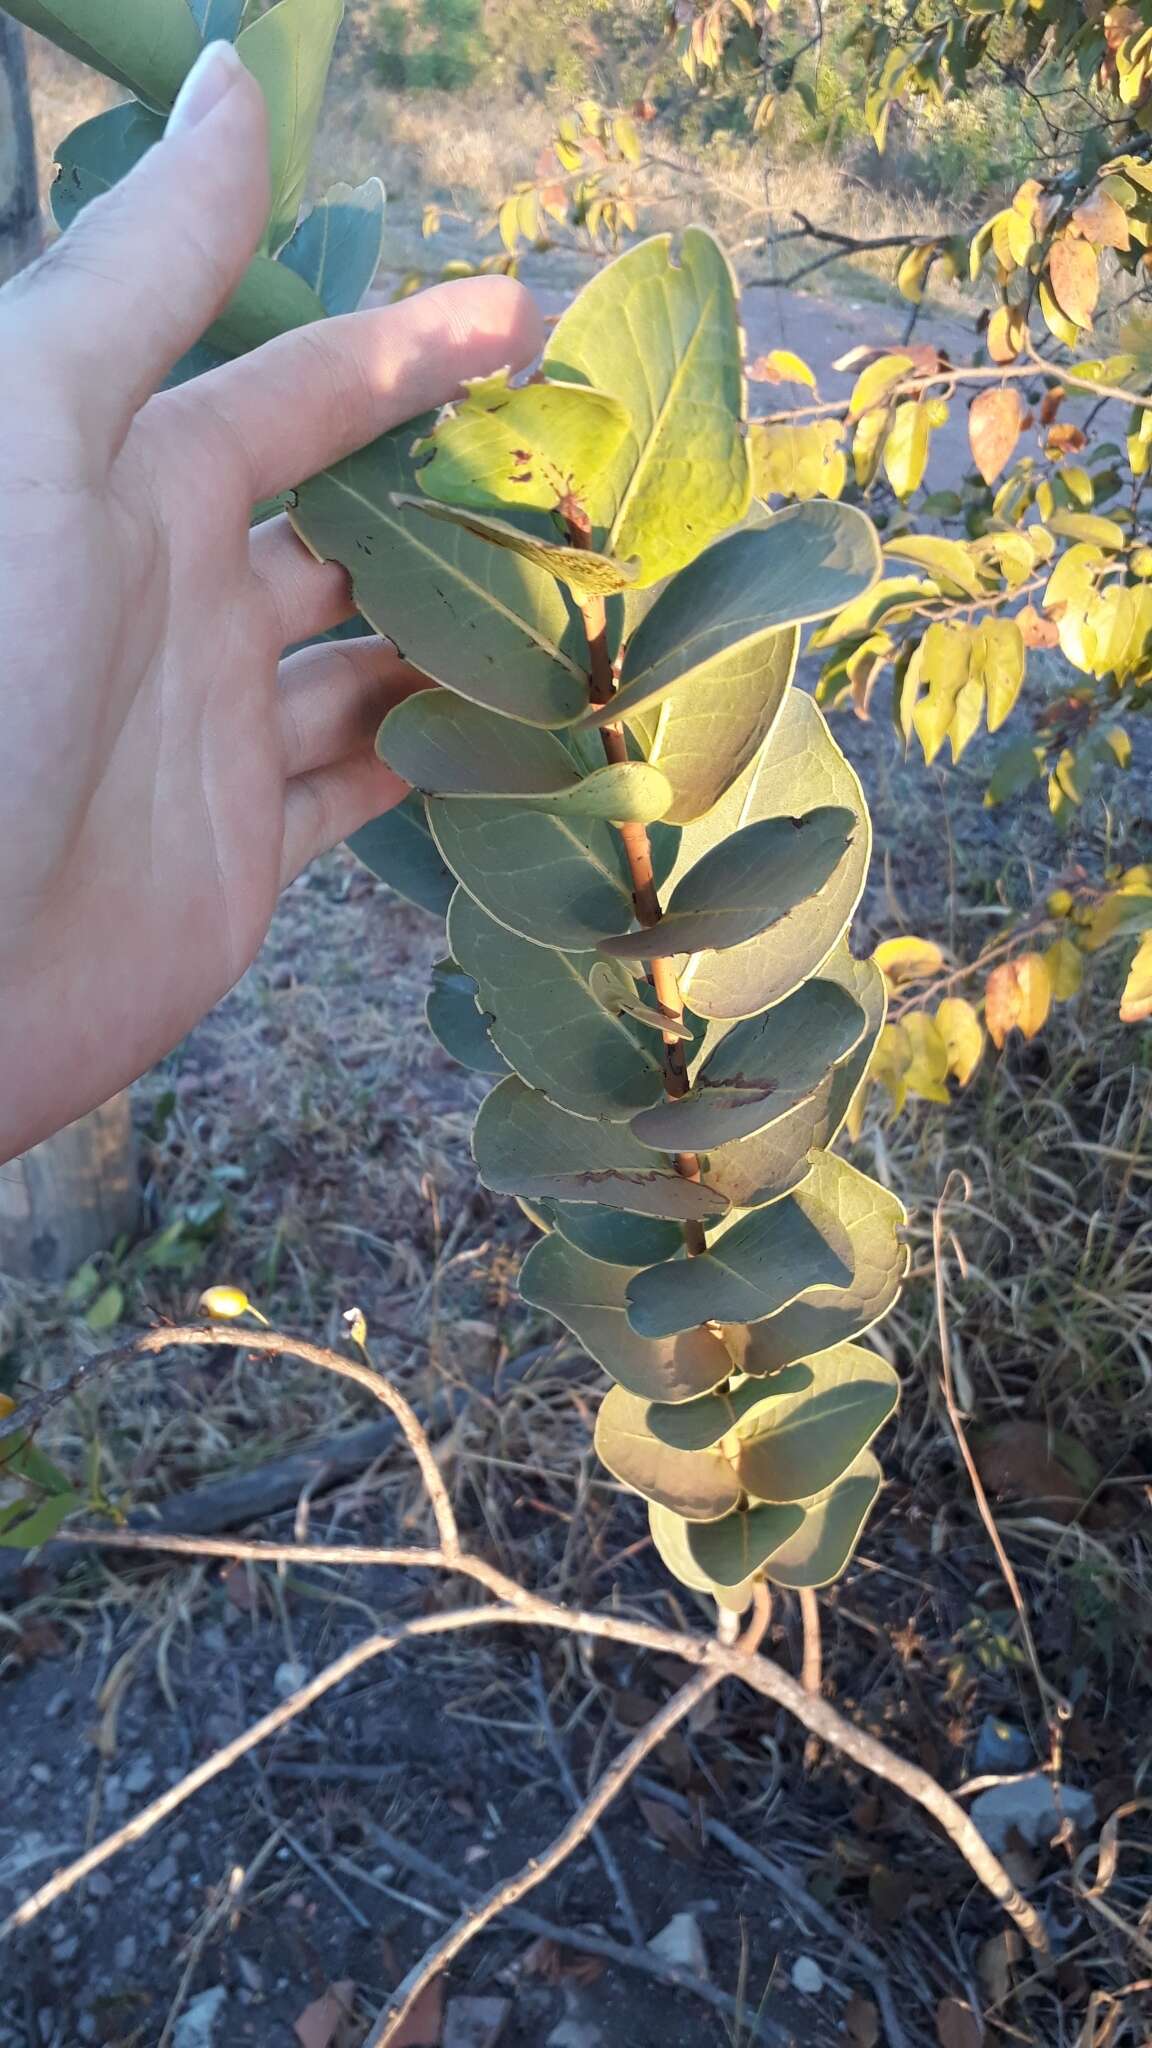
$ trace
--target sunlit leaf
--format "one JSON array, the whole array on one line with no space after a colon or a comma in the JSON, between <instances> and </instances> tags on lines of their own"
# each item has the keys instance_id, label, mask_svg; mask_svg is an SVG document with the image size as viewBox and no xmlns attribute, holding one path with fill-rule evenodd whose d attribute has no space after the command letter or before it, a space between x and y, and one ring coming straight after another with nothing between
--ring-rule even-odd
<instances>
[{"instance_id":1,"label":"sunlit leaf","mask_svg":"<svg viewBox=\"0 0 1152 2048\"><path fill-rule=\"evenodd\" d=\"M938 1005L935 1015L935 1023L945 1049L948 1073L954 1076L961 1087L967 1086L979 1064L984 1046L984 1033L977 1011L963 998L947 997Z\"/></svg>"},{"instance_id":2,"label":"sunlit leaf","mask_svg":"<svg viewBox=\"0 0 1152 2048\"><path fill-rule=\"evenodd\" d=\"M1047 963L1043 955L1028 951L998 966L989 973L985 994L985 1023L989 1036L999 1050L1013 1029L1018 1029L1026 1040L1034 1037L1046 1021L1052 998L1052 985Z\"/></svg>"},{"instance_id":3,"label":"sunlit leaf","mask_svg":"<svg viewBox=\"0 0 1152 2048\"><path fill-rule=\"evenodd\" d=\"M414 448L419 484L434 499L483 511L518 505L552 512L580 504L615 457L630 427L628 412L617 398L579 383L545 382L511 386L507 369L464 382L464 396L447 409Z\"/></svg>"},{"instance_id":4,"label":"sunlit leaf","mask_svg":"<svg viewBox=\"0 0 1152 2048\"><path fill-rule=\"evenodd\" d=\"M1017 386L989 387L980 392L972 402L968 416L968 433L974 463L985 483L990 485L1002 474L1011 459L1022 431L1024 411Z\"/></svg>"},{"instance_id":5,"label":"sunlit leaf","mask_svg":"<svg viewBox=\"0 0 1152 2048\"><path fill-rule=\"evenodd\" d=\"M280 247L294 231L307 179L318 120L336 34L344 12L343 0L280 0L241 32L234 47L263 90L267 109L271 202L267 241L272 252Z\"/></svg>"}]
</instances>

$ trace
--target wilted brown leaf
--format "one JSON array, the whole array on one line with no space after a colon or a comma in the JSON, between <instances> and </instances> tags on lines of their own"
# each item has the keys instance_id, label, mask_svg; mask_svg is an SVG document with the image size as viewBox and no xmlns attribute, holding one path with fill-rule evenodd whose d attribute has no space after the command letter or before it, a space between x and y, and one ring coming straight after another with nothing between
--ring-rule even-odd
<instances>
[{"instance_id":1,"label":"wilted brown leaf","mask_svg":"<svg viewBox=\"0 0 1152 2048\"><path fill-rule=\"evenodd\" d=\"M1056 417L1068 394L1066 388L1061 386L1051 386L1044 394L1039 406L1039 416L1041 424L1049 426Z\"/></svg>"},{"instance_id":2,"label":"wilted brown leaf","mask_svg":"<svg viewBox=\"0 0 1152 2048\"><path fill-rule=\"evenodd\" d=\"M881 2038L879 2016L876 2006L870 2001L855 1993L845 2008L843 2019L846 2035L855 2048L877 2048Z\"/></svg>"},{"instance_id":3,"label":"wilted brown leaf","mask_svg":"<svg viewBox=\"0 0 1152 2048\"><path fill-rule=\"evenodd\" d=\"M1013 385L984 390L974 400L970 408L968 421L969 441L975 466L986 484L991 485L1006 467L1013 453L1023 426L1023 409L1018 391Z\"/></svg>"},{"instance_id":4,"label":"wilted brown leaf","mask_svg":"<svg viewBox=\"0 0 1152 2048\"><path fill-rule=\"evenodd\" d=\"M1046 443L1046 453L1051 457L1059 457L1078 452L1087 445L1087 437L1082 428L1072 422L1066 421L1053 424L1048 433Z\"/></svg>"},{"instance_id":5,"label":"wilted brown leaf","mask_svg":"<svg viewBox=\"0 0 1152 2048\"><path fill-rule=\"evenodd\" d=\"M663 1802L639 1797L637 1801L647 1826L658 1841L686 1860L697 1860L699 1846L694 1831L688 1819Z\"/></svg>"},{"instance_id":6,"label":"wilted brown leaf","mask_svg":"<svg viewBox=\"0 0 1152 2048\"><path fill-rule=\"evenodd\" d=\"M1089 242L1063 237L1052 244L1048 261L1048 274L1053 293L1062 311L1081 328L1090 327L1099 295L1099 263L1094 249Z\"/></svg>"},{"instance_id":7,"label":"wilted brown leaf","mask_svg":"<svg viewBox=\"0 0 1152 2048\"><path fill-rule=\"evenodd\" d=\"M1109 247L1122 252L1130 247L1130 235L1126 214L1118 201L1098 187L1075 208L1071 217L1073 225L1086 240L1098 247Z\"/></svg>"},{"instance_id":8,"label":"wilted brown leaf","mask_svg":"<svg viewBox=\"0 0 1152 2048\"><path fill-rule=\"evenodd\" d=\"M937 2038L941 2048L982 2048L986 2038L983 2023L967 2003L954 1998L945 1998L938 2004L936 2016Z\"/></svg>"},{"instance_id":9,"label":"wilted brown leaf","mask_svg":"<svg viewBox=\"0 0 1152 2048\"><path fill-rule=\"evenodd\" d=\"M294 2032L301 2048L350 2048L351 2030L354 2024L354 2009L356 1986L354 1980L342 1980L333 1984L301 2013L294 2024ZM434 2044L440 2039L438 2034L427 2038Z\"/></svg>"},{"instance_id":10,"label":"wilted brown leaf","mask_svg":"<svg viewBox=\"0 0 1152 2048\"><path fill-rule=\"evenodd\" d=\"M985 1026L994 1044L1001 1049L1012 1029L1019 1029L1026 1040L1033 1038L1042 1027L1048 1015L1052 998L1051 977L1046 961L1040 953L1030 952L1018 956L994 969L988 977L985 994Z\"/></svg>"},{"instance_id":11,"label":"wilted brown leaf","mask_svg":"<svg viewBox=\"0 0 1152 2048\"><path fill-rule=\"evenodd\" d=\"M389 2048L441 2048L443 2017L443 1983L438 1977L422 1993L411 2013L399 2029L391 2035Z\"/></svg>"},{"instance_id":12,"label":"wilted brown leaf","mask_svg":"<svg viewBox=\"0 0 1152 2048\"><path fill-rule=\"evenodd\" d=\"M1000 2005L1005 2001L1011 1988L1011 1966L1021 1955L1023 1947L1022 1938L1015 1928L1008 1928L987 1939L981 1946L977 1954L976 1969L982 1989L990 2005Z\"/></svg>"},{"instance_id":13,"label":"wilted brown leaf","mask_svg":"<svg viewBox=\"0 0 1152 2048\"><path fill-rule=\"evenodd\" d=\"M973 1451L982 1483L992 1495L1038 1504L1051 1521L1070 1522L1078 1514L1091 1490L1091 1470L1073 1471L1067 1452L1079 1467L1087 1455L1053 1434L1043 1422L1013 1419L978 1434L973 1441Z\"/></svg>"},{"instance_id":14,"label":"wilted brown leaf","mask_svg":"<svg viewBox=\"0 0 1152 2048\"><path fill-rule=\"evenodd\" d=\"M590 1984L598 1980L606 1968L603 1960L597 1957L568 1951L550 1937L541 1936L530 1945L520 1960L520 1969L525 1975L537 1976L554 1985L566 1982L577 1984Z\"/></svg>"}]
</instances>

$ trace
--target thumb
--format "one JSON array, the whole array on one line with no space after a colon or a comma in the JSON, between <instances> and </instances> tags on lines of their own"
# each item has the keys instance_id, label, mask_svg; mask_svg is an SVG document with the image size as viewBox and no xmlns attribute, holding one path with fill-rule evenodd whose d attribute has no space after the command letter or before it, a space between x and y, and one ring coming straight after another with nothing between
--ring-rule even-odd
<instances>
[{"instance_id":1,"label":"thumb","mask_svg":"<svg viewBox=\"0 0 1152 2048\"><path fill-rule=\"evenodd\" d=\"M42 388L46 372L63 398L82 408L86 434L105 434L109 456L116 452L137 412L181 355L212 322L235 288L262 238L268 203L265 106L261 90L229 43L216 40L207 46L186 78L170 115L165 135L112 191L92 203L18 286L16 304Z\"/></svg>"}]
</instances>

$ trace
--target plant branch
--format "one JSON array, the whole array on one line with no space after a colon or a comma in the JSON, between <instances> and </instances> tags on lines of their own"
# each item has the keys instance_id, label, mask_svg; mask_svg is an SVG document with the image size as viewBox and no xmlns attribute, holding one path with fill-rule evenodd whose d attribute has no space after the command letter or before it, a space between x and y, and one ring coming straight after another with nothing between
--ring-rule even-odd
<instances>
[{"instance_id":1,"label":"plant branch","mask_svg":"<svg viewBox=\"0 0 1152 2048\"><path fill-rule=\"evenodd\" d=\"M466 1909L441 1939L430 1947L377 2018L364 2043L364 2048L388 2048L423 1992L492 1919L523 1898L553 1873L592 1831L598 1819L626 1785L643 1761L720 1681L721 1673L702 1669L672 1696L611 1764L573 1818L540 1856L532 1858L514 1878L499 1881L473 1906Z\"/></svg>"},{"instance_id":2,"label":"plant branch","mask_svg":"<svg viewBox=\"0 0 1152 2048\"><path fill-rule=\"evenodd\" d=\"M138 1531L73 1531L74 1541L145 1551L315 1565L352 1564L424 1567L463 1575L499 1604L420 1618L357 1646L84 1856L57 1874L0 1926L0 1936L27 1925L91 1871L129 1843L140 1839L195 1792L329 1691L344 1676L411 1637L482 1625L515 1623L618 1642L678 1658L717 1679L731 1675L787 1711L829 1746L894 1786L928 1812L1041 1957L1048 1955L1048 1936L1037 1910L1021 1896L1012 1879L957 1801L924 1771L842 1716L828 1701L807 1694L800 1683L753 1647L769 1611L765 1601L755 1609L753 1628L733 1646L619 1615L569 1608L530 1591L488 1562L460 1549L449 1508L451 1542L436 1550L243 1542L148 1535ZM274 1332L247 1332L242 1340L253 1352L291 1356L364 1385L395 1414L426 1482L442 1492L444 1484L423 1427L410 1407L382 1377L331 1350ZM236 1330L210 1326L157 1330L89 1364L86 1379L122 1364L188 1346L236 1345ZM5 1421L26 1427L59 1403L73 1385L71 1376Z\"/></svg>"},{"instance_id":3,"label":"plant branch","mask_svg":"<svg viewBox=\"0 0 1152 2048\"><path fill-rule=\"evenodd\" d=\"M1033 350L1027 362L1003 365L961 367L949 364L937 370L909 377L887 387L877 399L852 418L863 418L867 413L887 408L897 398L921 395L933 387L944 385L1005 383L1045 375L1061 383L1086 400L1111 401L1152 411L1152 393L1141 393L1078 375L1074 368L1061 366ZM751 424L772 424L849 414L850 398L820 402L763 415ZM898 346L890 352L900 354Z\"/></svg>"},{"instance_id":4,"label":"plant branch","mask_svg":"<svg viewBox=\"0 0 1152 2048\"><path fill-rule=\"evenodd\" d=\"M564 1790L572 1807L578 1811L583 1803L567 1752L554 1719L539 1657L534 1657L532 1663L533 1695L543 1732ZM592 1843L616 1896L621 1915L633 1946L645 1946L645 1936L632 1898L610 1843L601 1827L591 1829Z\"/></svg>"}]
</instances>

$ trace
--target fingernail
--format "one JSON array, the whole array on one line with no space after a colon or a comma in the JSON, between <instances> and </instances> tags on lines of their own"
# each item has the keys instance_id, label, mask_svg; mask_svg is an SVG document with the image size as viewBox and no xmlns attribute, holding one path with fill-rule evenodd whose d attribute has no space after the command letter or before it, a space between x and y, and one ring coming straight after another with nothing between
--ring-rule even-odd
<instances>
[{"instance_id":1,"label":"fingernail","mask_svg":"<svg viewBox=\"0 0 1152 2048\"><path fill-rule=\"evenodd\" d=\"M185 78L168 119L167 130L168 135L185 132L198 126L234 86L245 67L231 44L222 39L208 44Z\"/></svg>"}]
</instances>

